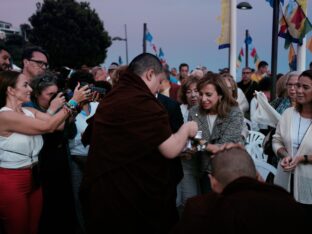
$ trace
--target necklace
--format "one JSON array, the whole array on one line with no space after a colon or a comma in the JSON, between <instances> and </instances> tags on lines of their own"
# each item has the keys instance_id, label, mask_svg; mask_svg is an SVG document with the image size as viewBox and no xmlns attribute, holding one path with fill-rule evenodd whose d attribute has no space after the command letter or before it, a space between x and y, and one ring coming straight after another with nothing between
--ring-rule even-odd
<instances>
[{"instance_id":1,"label":"necklace","mask_svg":"<svg viewBox=\"0 0 312 234\"><path fill-rule=\"evenodd\" d=\"M309 129L312 123L312 120L310 120L310 122L301 139L300 138L301 121L302 118L300 114L299 124L297 136L297 141L298 143L297 150L299 149L302 142L304 138L307 133L307 132Z\"/></svg>"}]
</instances>

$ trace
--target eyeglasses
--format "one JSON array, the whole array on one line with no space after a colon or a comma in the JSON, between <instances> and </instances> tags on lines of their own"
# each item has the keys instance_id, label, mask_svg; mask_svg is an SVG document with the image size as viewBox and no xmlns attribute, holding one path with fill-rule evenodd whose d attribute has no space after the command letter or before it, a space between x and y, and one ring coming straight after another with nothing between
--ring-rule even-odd
<instances>
[{"instance_id":1,"label":"eyeglasses","mask_svg":"<svg viewBox=\"0 0 312 234\"><path fill-rule=\"evenodd\" d=\"M44 69L48 69L49 67L48 63L42 61L31 59L28 60L34 62L41 68Z\"/></svg>"}]
</instances>

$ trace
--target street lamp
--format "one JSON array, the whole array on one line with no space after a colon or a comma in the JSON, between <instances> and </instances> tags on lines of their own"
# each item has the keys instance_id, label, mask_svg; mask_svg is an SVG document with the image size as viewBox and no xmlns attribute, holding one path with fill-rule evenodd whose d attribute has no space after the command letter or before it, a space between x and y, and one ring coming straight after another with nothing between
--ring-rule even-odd
<instances>
[{"instance_id":1,"label":"street lamp","mask_svg":"<svg viewBox=\"0 0 312 234\"><path fill-rule=\"evenodd\" d=\"M252 9L252 6L247 2L242 2L238 4L237 3L237 8L243 10L248 10Z\"/></svg>"},{"instance_id":2,"label":"street lamp","mask_svg":"<svg viewBox=\"0 0 312 234\"><path fill-rule=\"evenodd\" d=\"M249 54L249 50L248 46L250 42L249 39L250 41L249 33L247 29L246 28L245 35L245 57L246 55L245 60L245 67L248 67L249 66L248 62ZM247 2L242 2L238 4L237 5L237 9L244 10L248 10L252 9L252 6Z\"/></svg>"},{"instance_id":3,"label":"street lamp","mask_svg":"<svg viewBox=\"0 0 312 234\"><path fill-rule=\"evenodd\" d=\"M117 36L112 38L112 41L125 41L126 49L126 64L128 64L128 46L127 31L127 26L126 24L124 25L125 29L125 36L124 38Z\"/></svg>"}]
</instances>

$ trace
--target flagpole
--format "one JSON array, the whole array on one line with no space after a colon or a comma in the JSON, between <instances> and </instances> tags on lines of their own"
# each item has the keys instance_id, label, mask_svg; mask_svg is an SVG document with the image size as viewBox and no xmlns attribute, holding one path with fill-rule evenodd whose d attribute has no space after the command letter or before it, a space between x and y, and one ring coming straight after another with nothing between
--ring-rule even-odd
<instances>
[{"instance_id":1,"label":"flagpole","mask_svg":"<svg viewBox=\"0 0 312 234\"><path fill-rule=\"evenodd\" d=\"M298 42L297 46L297 71L302 72L305 70L306 62L306 36L305 36L302 41L302 45L300 46ZM307 18L307 8L305 9L302 8Z\"/></svg>"},{"instance_id":2,"label":"flagpole","mask_svg":"<svg viewBox=\"0 0 312 234\"><path fill-rule=\"evenodd\" d=\"M272 34L272 42L271 61L271 77L272 81L271 92L271 100L274 100L276 95L276 79L277 71L278 43L278 34L279 18L279 14L280 0L273 0L273 15Z\"/></svg>"},{"instance_id":3,"label":"flagpole","mask_svg":"<svg viewBox=\"0 0 312 234\"><path fill-rule=\"evenodd\" d=\"M143 53L146 53L146 37L145 39L147 30L147 25L145 22L143 25Z\"/></svg>"},{"instance_id":4,"label":"flagpole","mask_svg":"<svg viewBox=\"0 0 312 234\"><path fill-rule=\"evenodd\" d=\"M128 66L128 44L127 29L127 25L126 24L124 25L125 29L125 36L126 50L126 63Z\"/></svg>"},{"instance_id":5,"label":"flagpole","mask_svg":"<svg viewBox=\"0 0 312 234\"><path fill-rule=\"evenodd\" d=\"M237 17L236 12L236 0L231 0L230 3L230 26L230 73L233 77L236 82L236 43L237 45L236 38Z\"/></svg>"},{"instance_id":6,"label":"flagpole","mask_svg":"<svg viewBox=\"0 0 312 234\"><path fill-rule=\"evenodd\" d=\"M246 66L244 67L248 67L249 66L248 61L249 56L248 53L249 53L248 48L248 43L247 39L248 41L249 32L247 29L245 32L245 56L246 56L245 58L245 62Z\"/></svg>"}]
</instances>

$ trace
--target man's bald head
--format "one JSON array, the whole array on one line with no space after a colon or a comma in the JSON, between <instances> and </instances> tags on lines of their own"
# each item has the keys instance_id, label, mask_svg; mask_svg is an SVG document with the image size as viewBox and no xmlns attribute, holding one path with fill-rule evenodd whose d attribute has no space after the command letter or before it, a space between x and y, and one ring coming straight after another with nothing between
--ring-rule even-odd
<instances>
[{"instance_id":1,"label":"man's bald head","mask_svg":"<svg viewBox=\"0 0 312 234\"><path fill-rule=\"evenodd\" d=\"M257 178L257 174L256 170L255 165L251 157L246 150L239 148L230 148L232 149L225 150L218 153L212 158L211 163L211 175L223 188L231 182L240 177L244 177Z\"/></svg>"}]
</instances>

